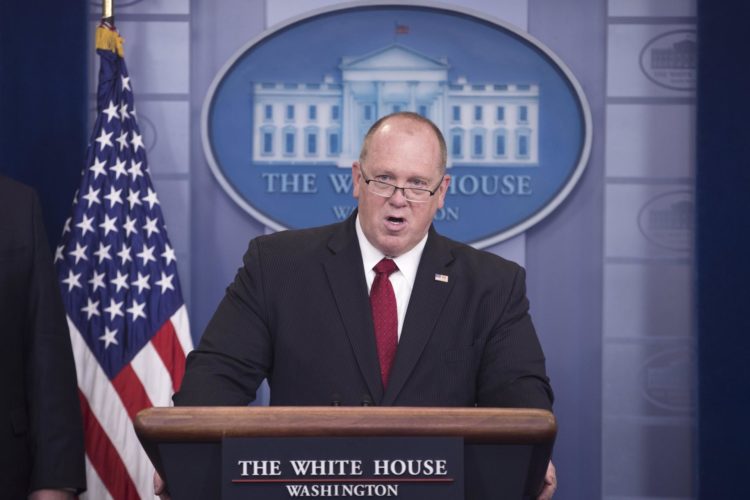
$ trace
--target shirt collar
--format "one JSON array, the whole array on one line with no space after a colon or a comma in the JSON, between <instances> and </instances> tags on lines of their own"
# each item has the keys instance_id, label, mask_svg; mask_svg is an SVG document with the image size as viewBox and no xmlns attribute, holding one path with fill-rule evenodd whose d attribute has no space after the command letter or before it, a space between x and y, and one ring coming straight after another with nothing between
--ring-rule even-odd
<instances>
[{"instance_id":1,"label":"shirt collar","mask_svg":"<svg viewBox=\"0 0 750 500\"><path fill-rule=\"evenodd\" d=\"M398 257L393 258L399 270L407 279L409 283L414 283L418 267L428 236L426 233L425 235L412 249ZM355 226L364 266L365 272L372 272L373 267L386 256L382 252L372 245L365 235L359 219L359 215L357 215Z\"/></svg>"}]
</instances>

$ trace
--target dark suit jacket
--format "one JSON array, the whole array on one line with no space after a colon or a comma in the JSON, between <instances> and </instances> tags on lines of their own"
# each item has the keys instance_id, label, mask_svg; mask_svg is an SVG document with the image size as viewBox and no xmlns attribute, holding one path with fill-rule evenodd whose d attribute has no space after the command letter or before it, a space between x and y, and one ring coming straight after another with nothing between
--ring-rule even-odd
<instances>
[{"instance_id":1,"label":"dark suit jacket","mask_svg":"<svg viewBox=\"0 0 750 500\"><path fill-rule=\"evenodd\" d=\"M529 315L523 268L502 258L441 237L431 228L418 269L387 389L382 388L363 264L355 230L355 214L345 222L319 228L281 232L252 240L236 277L209 324L197 349L189 355L183 385L174 400L177 405L243 405L252 400L261 381L268 377L273 405L329 405L334 398L346 405L358 405L368 398L378 405L423 406L483 406L551 408L552 394L545 372L545 360ZM448 276L447 283L436 279L436 274Z\"/></svg>"},{"instance_id":2,"label":"dark suit jacket","mask_svg":"<svg viewBox=\"0 0 750 500\"><path fill-rule=\"evenodd\" d=\"M83 436L75 370L69 335L60 293L43 225L38 199L32 189L0 175L0 331L0 470L0 497L5 498L25 498L30 490L45 488L71 488L81 490L85 488Z\"/></svg>"}]
</instances>

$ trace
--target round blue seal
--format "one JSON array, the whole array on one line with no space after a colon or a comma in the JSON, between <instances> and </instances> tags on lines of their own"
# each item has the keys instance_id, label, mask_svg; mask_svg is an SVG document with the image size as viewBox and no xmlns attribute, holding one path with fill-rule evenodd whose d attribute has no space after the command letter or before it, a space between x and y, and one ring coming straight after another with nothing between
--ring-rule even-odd
<instances>
[{"instance_id":1,"label":"round blue seal","mask_svg":"<svg viewBox=\"0 0 750 500\"><path fill-rule=\"evenodd\" d=\"M591 122L589 106L578 82L557 56L536 39L500 21L458 9L429 5L366 4L318 11L274 27L255 38L235 54L214 79L203 108L202 133L207 160L221 186L248 213L272 229L299 228L325 224L346 218L357 205L352 196L351 163L357 158L364 133L379 117L398 111L414 111L434 121L445 135L449 153L448 171L452 179L444 208L437 212L434 223L440 233L481 248L523 232L553 211L570 193L585 169L591 146Z\"/></svg>"}]
</instances>

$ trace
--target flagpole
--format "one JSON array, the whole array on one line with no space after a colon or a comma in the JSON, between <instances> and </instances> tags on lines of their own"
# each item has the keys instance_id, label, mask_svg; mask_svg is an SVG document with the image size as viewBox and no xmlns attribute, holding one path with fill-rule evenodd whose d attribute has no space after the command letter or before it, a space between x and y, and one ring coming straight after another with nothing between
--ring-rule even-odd
<instances>
[{"instance_id":1,"label":"flagpole","mask_svg":"<svg viewBox=\"0 0 750 500\"><path fill-rule=\"evenodd\" d=\"M102 21L109 24L114 25L114 14L113 10L114 6L114 0L102 0Z\"/></svg>"}]
</instances>

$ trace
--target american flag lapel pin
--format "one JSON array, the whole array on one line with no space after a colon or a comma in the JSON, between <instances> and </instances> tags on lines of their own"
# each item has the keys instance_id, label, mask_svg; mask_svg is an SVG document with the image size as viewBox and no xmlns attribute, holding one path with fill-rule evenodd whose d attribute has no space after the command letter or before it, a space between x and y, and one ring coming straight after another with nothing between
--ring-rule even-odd
<instances>
[{"instance_id":1,"label":"american flag lapel pin","mask_svg":"<svg viewBox=\"0 0 750 500\"><path fill-rule=\"evenodd\" d=\"M435 273L435 281L446 283L449 281L449 277L447 275Z\"/></svg>"}]
</instances>

